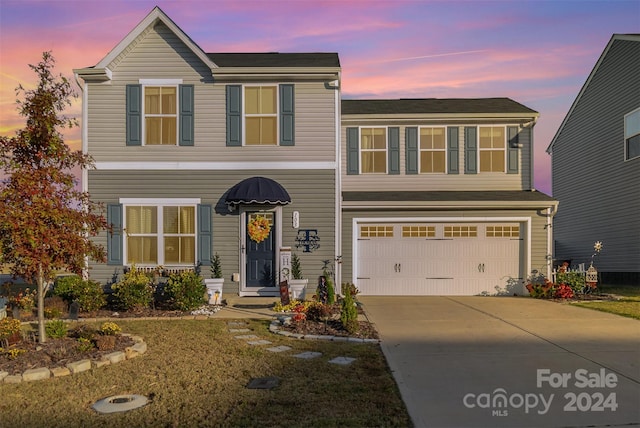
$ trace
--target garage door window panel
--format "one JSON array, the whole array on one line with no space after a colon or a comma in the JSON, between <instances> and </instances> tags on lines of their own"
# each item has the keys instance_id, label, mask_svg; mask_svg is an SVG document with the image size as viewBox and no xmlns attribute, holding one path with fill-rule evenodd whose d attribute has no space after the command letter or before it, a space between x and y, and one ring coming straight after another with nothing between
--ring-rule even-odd
<instances>
[{"instance_id":1,"label":"garage door window panel","mask_svg":"<svg viewBox=\"0 0 640 428\"><path fill-rule=\"evenodd\" d=\"M421 226L415 225L417 226L402 226L402 236L408 238L414 238L412 237L421 238L431 238L435 237L435 226Z\"/></svg>"},{"instance_id":2,"label":"garage door window panel","mask_svg":"<svg viewBox=\"0 0 640 428\"><path fill-rule=\"evenodd\" d=\"M462 238L477 237L477 226L461 226L455 225L457 226L444 226L444 238Z\"/></svg>"},{"instance_id":3,"label":"garage door window panel","mask_svg":"<svg viewBox=\"0 0 640 428\"><path fill-rule=\"evenodd\" d=\"M360 231L360 238L383 237L393 237L394 235L393 230L393 226L375 225L370 226L361 226Z\"/></svg>"}]
</instances>

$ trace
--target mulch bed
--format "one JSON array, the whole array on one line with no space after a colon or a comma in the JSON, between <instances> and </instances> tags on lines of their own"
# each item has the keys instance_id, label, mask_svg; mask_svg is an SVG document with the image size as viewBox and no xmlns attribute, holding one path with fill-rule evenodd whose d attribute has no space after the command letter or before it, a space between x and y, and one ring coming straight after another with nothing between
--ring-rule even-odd
<instances>
[{"instance_id":1,"label":"mulch bed","mask_svg":"<svg viewBox=\"0 0 640 428\"><path fill-rule=\"evenodd\" d=\"M371 323L364 321L359 321L359 327L358 331L354 333L350 333L344 329L340 321L336 319L331 319L326 322L318 321L312 321L308 320L300 322L293 322L289 325L284 325L280 327L280 329L294 333L309 335L323 335L345 337L351 337L377 339L379 338L377 331Z\"/></svg>"}]
</instances>

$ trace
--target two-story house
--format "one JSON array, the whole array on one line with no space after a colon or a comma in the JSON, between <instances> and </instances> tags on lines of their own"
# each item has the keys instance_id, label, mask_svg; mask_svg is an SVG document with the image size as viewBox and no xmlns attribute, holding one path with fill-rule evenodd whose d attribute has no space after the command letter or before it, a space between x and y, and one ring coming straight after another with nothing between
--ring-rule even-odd
<instances>
[{"instance_id":1,"label":"two-story house","mask_svg":"<svg viewBox=\"0 0 640 428\"><path fill-rule=\"evenodd\" d=\"M594 241L602 241L603 249L594 261L604 283L640 284L640 34L614 34L602 53L581 89L547 149L552 161L552 177L553 195L563 205L555 220L555 254L558 260L569 260L572 265L589 264L594 254Z\"/></svg>"},{"instance_id":2,"label":"two-story house","mask_svg":"<svg viewBox=\"0 0 640 428\"><path fill-rule=\"evenodd\" d=\"M521 281L534 269L547 273L550 267L552 216L557 208L557 201L533 189L533 129L539 113L508 98L484 99L436 99L342 100L342 188L343 278L355 282L363 294L390 295L469 295L498 292L523 293Z\"/></svg>"},{"instance_id":3,"label":"two-story house","mask_svg":"<svg viewBox=\"0 0 640 428\"><path fill-rule=\"evenodd\" d=\"M533 189L533 129L539 113L509 99L340 100L340 63L336 53L206 53L157 7L96 66L74 70L83 83L83 150L96 160L96 169L84 172L83 183L94 200L105 203L113 230L97 238L107 247L108 263L91 265L91 277L108 284L131 265L147 268L189 268L208 265L212 254L220 254L226 279L224 292L245 295L273 295L288 247L299 255L312 293L325 261L335 261L336 283L354 282L363 294L432 295L436 294L523 293L521 281L533 269L550 271L552 219L558 202Z\"/></svg>"},{"instance_id":4,"label":"two-story house","mask_svg":"<svg viewBox=\"0 0 640 428\"><path fill-rule=\"evenodd\" d=\"M242 295L276 295L282 248L314 241L313 251L299 253L307 275L320 275L324 260L334 258L339 244L336 220L339 215L339 93L340 63L336 53L206 53L157 6L111 51L95 66L73 70L83 82L82 148L94 158L96 169L85 172L82 183L95 201L105 203L112 231L97 238L108 250L108 264L91 264L90 275L97 280L110 283L130 265L151 269L160 266L177 269L203 265L202 273L206 278L212 254L220 254L224 277L238 282L227 281L226 288Z\"/></svg>"}]
</instances>

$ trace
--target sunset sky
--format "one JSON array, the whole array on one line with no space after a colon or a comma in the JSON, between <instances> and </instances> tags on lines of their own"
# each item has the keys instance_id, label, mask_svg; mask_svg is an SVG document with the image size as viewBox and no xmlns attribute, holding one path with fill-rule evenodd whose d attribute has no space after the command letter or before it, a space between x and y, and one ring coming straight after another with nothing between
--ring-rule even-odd
<instances>
[{"instance_id":1,"label":"sunset sky","mask_svg":"<svg viewBox=\"0 0 640 428\"><path fill-rule=\"evenodd\" d=\"M273 1L212 0L154 1L69 0L63 1L0 0L0 134L10 136L25 123L16 113L15 88L20 84L30 89L36 83L34 74L27 66L39 62L43 51L51 51L56 59L56 72L72 78L72 69L95 65L157 5L206 52L338 52L343 70L342 98L446 98L509 97L539 112L540 118L535 128L535 185L538 190L551 194L550 158L544 151L613 33L640 33L640 0L572 1L419 1L386 0L366 1L315 1L307 0ZM71 147L80 148L79 132L78 128L64 134ZM67 114L80 117L81 105L77 100Z\"/></svg>"}]
</instances>

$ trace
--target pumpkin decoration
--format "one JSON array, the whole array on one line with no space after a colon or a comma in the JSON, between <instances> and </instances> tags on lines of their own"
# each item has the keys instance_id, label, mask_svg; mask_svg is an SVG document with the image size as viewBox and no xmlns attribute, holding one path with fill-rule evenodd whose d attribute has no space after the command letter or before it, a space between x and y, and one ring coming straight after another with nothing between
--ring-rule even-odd
<instances>
[{"instance_id":1,"label":"pumpkin decoration","mask_svg":"<svg viewBox=\"0 0 640 428\"><path fill-rule=\"evenodd\" d=\"M256 215L251 218L247 226L248 232L250 239L258 243L260 243L268 238L271 229L271 225L268 219L264 216L260 215Z\"/></svg>"}]
</instances>

